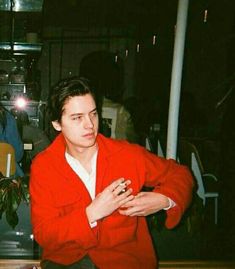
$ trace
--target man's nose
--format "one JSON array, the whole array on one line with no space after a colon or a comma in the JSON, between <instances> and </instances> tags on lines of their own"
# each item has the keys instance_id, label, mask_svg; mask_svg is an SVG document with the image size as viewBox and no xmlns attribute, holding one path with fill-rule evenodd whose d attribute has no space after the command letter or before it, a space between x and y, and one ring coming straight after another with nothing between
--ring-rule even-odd
<instances>
[{"instance_id":1,"label":"man's nose","mask_svg":"<svg viewBox=\"0 0 235 269\"><path fill-rule=\"evenodd\" d=\"M88 115L85 119L85 128L93 128L94 124L92 120Z\"/></svg>"}]
</instances>

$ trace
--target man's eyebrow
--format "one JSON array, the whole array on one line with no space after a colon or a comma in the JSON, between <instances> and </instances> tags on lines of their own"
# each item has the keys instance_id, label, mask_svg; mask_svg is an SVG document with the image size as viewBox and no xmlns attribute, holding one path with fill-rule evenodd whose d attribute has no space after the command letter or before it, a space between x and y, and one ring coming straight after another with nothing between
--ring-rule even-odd
<instances>
[{"instance_id":1,"label":"man's eyebrow","mask_svg":"<svg viewBox=\"0 0 235 269\"><path fill-rule=\"evenodd\" d=\"M96 106L94 109L89 112L90 113L97 111L97 110Z\"/></svg>"},{"instance_id":2,"label":"man's eyebrow","mask_svg":"<svg viewBox=\"0 0 235 269\"><path fill-rule=\"evenodd\" d=\"M71 117L76 116L80 116L85 114L86 113L81 113L77 112L79 113L74 113L70 115ZM91 113L97 111L97 108L92 109L90 112L87 113Z\"/></svg>"},{"instance_id":3,"label":"man's eyebrow","mask_svg":"<svg viewBox=\"0 0 235 269\"><path fill-rule=\"evenodd\" d=\"M84 114L85 113L74 113L70 115L71 117L76 116L80 116Z\"/></svg>"}]
</instances>

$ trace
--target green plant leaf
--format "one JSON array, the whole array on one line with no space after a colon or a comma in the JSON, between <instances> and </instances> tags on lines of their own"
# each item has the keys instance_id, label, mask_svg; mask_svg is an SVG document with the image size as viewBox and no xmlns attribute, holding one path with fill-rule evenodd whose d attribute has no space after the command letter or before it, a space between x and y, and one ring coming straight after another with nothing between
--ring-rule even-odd
<instances>
[{"instance_id":1,"label":"green plant leaf","mask_svg":"<svg viewBox=\"0 0 235 269\"><path fill-rule=\"evenodd\" d=\"M19 219L18 221L18 216L16 212L15 211L13 212L6 211L6 219L9 225L14 229L18 223Z\"/></svg>"},{"instance_id":2,"label":"green plant leaf","mask_svg":"<svg viewBox=\"0 0 235 269\"><path fill-rule=\"evenodd\" d=\"M29 203L29 201L28 180L24 177L10 178L1 177L0 180L0 217L1 219L4 213L5 213L6 220L9 225L13 228L17 225L19 220L18 217L17 211L21 202L24 201L28 203Z\"/></svg>"}]
</instances>

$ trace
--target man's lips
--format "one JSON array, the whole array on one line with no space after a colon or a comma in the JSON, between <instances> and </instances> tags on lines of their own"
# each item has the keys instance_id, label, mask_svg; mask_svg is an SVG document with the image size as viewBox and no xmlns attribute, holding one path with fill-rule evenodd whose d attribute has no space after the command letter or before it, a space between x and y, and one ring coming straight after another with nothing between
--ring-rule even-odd
<instances>
[{"instance_id":1,"label":"man's lips","mask_svg":"<svg viewBox=\"0 0 235 269\"><path fill-rule=\"evenodd\" d=\"M93 133L88 133L84 135L82 136L86 138L93 137L94 137L95 134L92 132Z\"/></svg>"}]
</instances>

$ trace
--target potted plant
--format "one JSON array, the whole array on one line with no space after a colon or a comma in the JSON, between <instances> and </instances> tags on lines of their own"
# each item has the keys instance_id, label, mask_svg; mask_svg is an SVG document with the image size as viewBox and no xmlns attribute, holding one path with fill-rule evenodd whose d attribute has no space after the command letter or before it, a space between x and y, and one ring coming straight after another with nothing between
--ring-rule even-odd
<instances>
[{"instance_id":1,"label":"potted plant","mask_svg":"<svg viewBox=\"0 0 235 269\"><path fill-rule=\"evenodd\" d=\"M5 213L5 215L7 223L13 228L15 228L18 223L18 217L17 210L21 202L24 202L29 203L28 181L27 177L4 177L0 172L0 219L1 219Z\"/></svg>"}]
</instances>

